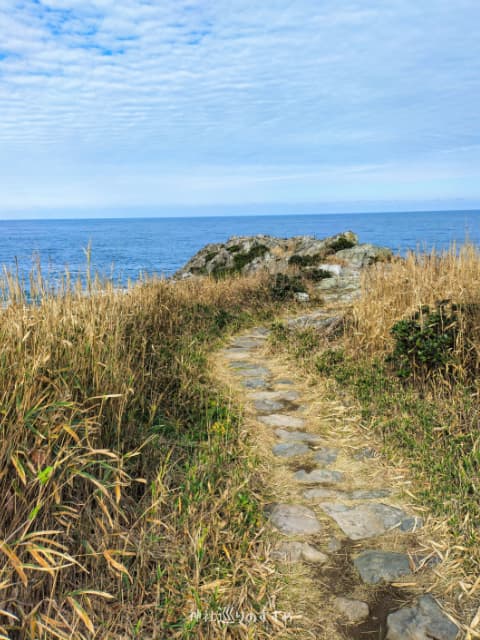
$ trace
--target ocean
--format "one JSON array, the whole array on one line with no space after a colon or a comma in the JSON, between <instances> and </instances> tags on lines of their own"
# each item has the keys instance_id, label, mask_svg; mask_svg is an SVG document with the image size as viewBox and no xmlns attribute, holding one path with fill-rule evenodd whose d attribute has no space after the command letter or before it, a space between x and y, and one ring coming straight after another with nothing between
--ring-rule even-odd
<instances>
[{"instance_id":1,"label":"ocean","mask_svg":"<svg viewBox=\"0 0 480 640\"><path fill-rule=\"evenodd\" d=\"M54 279L67 268L74 276L85 271L86 263L85 249L91 245L92 267L103 276L112 277L119 285L138 278L142 274L171 275L205 244L224 241L234 235L269 234L282 237L297 235L312 235L320 238L350 229L358 234L361 242L369 242L389 247L400 254L417 249L445 248L454 241L461 243L467 238L480 245L480 211L450 211L446 212L341 214L225 217L88 219L68 220L0 220L0 264L11 270L17 268L25 275L39 256L45 275Z\"/></svg>"}]
</instances>

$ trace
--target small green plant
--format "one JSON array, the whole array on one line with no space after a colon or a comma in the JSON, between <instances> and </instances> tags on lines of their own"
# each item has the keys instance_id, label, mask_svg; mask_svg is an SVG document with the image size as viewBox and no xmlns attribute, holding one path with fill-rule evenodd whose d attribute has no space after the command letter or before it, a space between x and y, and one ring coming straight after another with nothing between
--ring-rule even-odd
<instances>
[{"instance_id":1,"label":"small green plant","mask_svg":"<svg viewBox=\"0 0 480 640\"><path fill-rule=\"evenodd\" d=\"M266 253L268 252L268 247L261 244L259 244L252 247L248 252L236 253L234 256L234 264L233 271L239 272L248 264L258 257L262 257Z\"/></svg>"},{"instance_id":2,"label":"small green plant","mask_svg":"<svg viewBox=\"0 0 480 640\"><path fill-rule=\"evenodd\" d=\"M306 290L301 278L297 276L293 276L286 274L276 274L271 285L271 293L272 299L278 301L289 300L293 298L295 293L306 292Z\"/></svg>"},{"instance_id":3,"label":"small green plant","mask_svg":"<svg viewBox=\"0 0 480 640\"><path fill-rule=\"evenodd\" d=\"M315 362L315 366L318 372L325 375L332 375L338 365L344 362L345 358L344 351L340 349L336 350L332 349L327 349L321 353L318 357Z\"/></svg>"},{"instance_id":4,"label":"small green plant","mask_svg":"<svg viewBox=\"0 0 480 640\"><path fill-rule=\"evenodd\" d=\"M428 306L424 306L408 318L401 320L393 325L391 332L395 340L394 350L386 359L394 365L397 375L401 378L406 379L419 374L425 375L434 371L445 371L454 360L454 350L459 328L459 319L456 305L451 305L446 301L441 301L432 309Z\"/></svg>"},{"instance_id":5,"label":"small green plant","mask_svg":"<svg viewBox=\"0 0 480 640\"><path fill-rule=\"evenodd\" d=\"M305 267L317 265L322 259L322 254L308 255L301 255L295 254L290 257L288 261L291 266Z\"/></svg>"},{"instance_id":6,"label":"small green plant","mask_svg":"<svg viewBox=\"0 0 480 640\"><path fill-rule=\"evenodd\" d=\"M319 269L312 270L304 272L304 277L312 281L319 281L333 277L333 273L327 270L319 268Z\"/></svg>"},{"instance_id":7,"label":"small green plant","mask_svg":"<svg viewBox=\"0 0 480 640\"><path fill-rule=\"evenodd\" d=\"M241 247L239 245L235 245L227 249L233 256L233 266L216 265L212 270L211 275L218 280L241 273L244 267L250 263L255 259L264 255L269 251L268 247L261 244L256 244L248 252L240 252Z\"/></svg>"},{"instance_id":8,"label":"small green plant","mask_svg":"<svg viewBox=\"0 0 480 640\"><path fill-rule=\"evenodd\" d=\"M330 249L334 252L341 251L339 250L347 249L351 248L355 246L355 242L343 236L340 236L339 238L330 244Z\"/></svg>"}]
</instances>

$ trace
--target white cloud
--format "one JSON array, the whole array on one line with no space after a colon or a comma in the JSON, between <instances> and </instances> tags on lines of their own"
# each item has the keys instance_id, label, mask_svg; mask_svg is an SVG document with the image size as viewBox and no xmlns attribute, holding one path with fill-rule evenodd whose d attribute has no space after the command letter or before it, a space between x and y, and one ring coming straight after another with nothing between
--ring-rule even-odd
<instances>
[{"instance_id":1,"label":"white cloud","mask_svg":"<svg viewBox=\"0 0 480 640\"><path fill-rule=\"evenodd\" d=\"M454 148L478 143L471 138L480 130L478 61L480 48L476 32L480 9L475 1L461 0L453 6L445 1L427 0L420 5L412 0L351 0L344 2L305 0L254 2L250 0L175 0L3 0L0 4L0 175L4 202L21 202L24 196L8 188L15 181L45 182L42 198L55 193L69 201L83 195L75 174L84 171L106 176L105 163L127 168L130 201L142 200L142 171L181 177L206 165L213 166L208 197L216 199L214 184L221 166L229 167L233 174L251 166L252 201L260 191L255 177L261 167L284 166L284 175L306 175L301 188L312 197L321 194L316 177L319 167L329 166L332 171L351 166L419 161ZM55 173L66 157L69 172ZM231 186L237 198L250 197ZM286 182L298 199L298 188ZM31 153L37 165L24 160Z\"/></svg>"}]
</instances>

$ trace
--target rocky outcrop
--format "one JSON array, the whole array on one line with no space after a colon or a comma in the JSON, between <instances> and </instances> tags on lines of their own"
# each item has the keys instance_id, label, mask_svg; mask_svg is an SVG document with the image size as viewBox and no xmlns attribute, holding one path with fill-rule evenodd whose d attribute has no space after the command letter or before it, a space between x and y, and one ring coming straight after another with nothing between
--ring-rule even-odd
<instances>
[{"instance_id":1,"label":"rocky outcrop","mask_svg":"<svg viewBox=\"0 0 480 640\"><path fill-rule=\"evenodd\" d=\"M358 269L377 261L390 259L393 253L388 249L369 244L359 244L357 235L350 231L323 239L319 239L309 236L299 236L286 239L263 235L230 238L226 243L209 244L202 249L182 268L175 274L176 278L209 275L216 277L238 274L250 274L265 270L272 274L284 273L296 269L308 274L311 279L319 281L331 277L338 277L345 268Z\"/></svg>"}]
</instances>

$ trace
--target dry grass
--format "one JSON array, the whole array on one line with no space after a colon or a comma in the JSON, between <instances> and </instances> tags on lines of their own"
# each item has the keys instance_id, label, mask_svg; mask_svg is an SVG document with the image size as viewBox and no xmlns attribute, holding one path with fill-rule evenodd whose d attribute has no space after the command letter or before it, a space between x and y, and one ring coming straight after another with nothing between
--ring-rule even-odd
<instances>
[{"instance_id":1,"label":"dry grass","mask_svg":"<svg viewBox=\"0 0 480 640\"><path fill-rule=\"evenodd\" d=\"M0 637L13 639L160 638L219 638L230 632L188 618L193 610L215 609L233 602L239 607L260 608L265 597L265 572L257 539L262 517L251 491L251 462L241 442L237 413L214 389L205 370L206 354L223 334L270 312L268 286L263 278L245 278L222 282L195 280L175 284L160 280L145 281L122 292L87 275L84 286L66 279L53 292L38 272L32 276L28 301L17 278L6 273L2 285L6 303L0 314L1 447L0 452ZM249 630L239 627L227 637L248 637Z\"/></svg>"},{"instance_id":2,"label":"dry grass","mask_svg":"<svg viewBox=\"0 0 480 640\"><path fill-rule=\"evenodd\" d=\"M391 263L379 263L364 273L362 284L364 295L354 303L352 312L354 321L348 335L350 347L356 350L373 354L383 354L392 348L393 340L390 331L395 322L413 313L424 305L434 306L438 301L451 300L458 304L471 304L480 302L480 251L474 246L468 244L458 248L455 244L448 250L439 254L434 251L429 254L409 253L405 260L397 260Z\"/></svg>"},{"instance_id":3,"label":"dry grass","mask_svg":"<svg viewBox=\"0 0 480 640\"><path fill-rule=\"evenodd\" d=\"M472 620L479 604L480 582L477 578L480 565L480 510L478 499L480 484L480 438L478 432L480 413L478 405L480 345L480 251L470 244L437 254L411 254L390 264L377 264L363 274L363 295L348 312L344 335L336 338L323 336L313 329L291 330L279 325L273 336L274 347L288 352L313 379L330 378L335 397L353 398L361 412L363 426L377 441L391 462L412 478L413 482L408 492L417 507L426 508L432 515L429 526L436 526L435 545L444 560L436 590L444 592L462 620ZM400 377L396 362L388 358L396 344L392 329L399 321L409 322L413 315L426 305L434 312L443 301L449 301L445 307L447 314L455 308L459 320L455 328L453 345L444 351L447 364L435 370L413 369L412 375ZM428 319L428 312L420 312L418 324L423 328Z\"/></svg>"}]
</instances>

